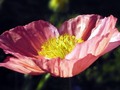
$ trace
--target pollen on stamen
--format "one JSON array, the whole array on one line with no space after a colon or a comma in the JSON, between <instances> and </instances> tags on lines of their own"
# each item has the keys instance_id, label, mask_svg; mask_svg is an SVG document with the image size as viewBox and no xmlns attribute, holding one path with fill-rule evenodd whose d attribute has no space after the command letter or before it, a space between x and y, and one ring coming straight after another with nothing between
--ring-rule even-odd
<instances>
[{"instance_id":1,"label":"pollen on stamen","mask_svg":"<svg viewBox=\"0 0 120 90\"><path fill-rule=\"evenodd\" d=\"M50 38L48 41L44 42L42 46L41 47L41 51L38 52L38 54L50 59L53 58L57 58L58 57L62 59L69 53L71 52L77 43L81 43L84 41L81 39L76 39L75 36L70 35L66 34L64 35L62 35L56 38Z\"/></svg>"}]
</instances>

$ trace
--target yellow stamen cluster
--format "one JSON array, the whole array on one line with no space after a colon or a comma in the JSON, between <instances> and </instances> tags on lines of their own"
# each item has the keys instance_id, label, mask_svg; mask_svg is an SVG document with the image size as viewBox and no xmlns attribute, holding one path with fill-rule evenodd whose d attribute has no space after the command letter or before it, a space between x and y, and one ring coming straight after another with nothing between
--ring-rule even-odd
<instances>
[{"instance_id":1,"label":"yellow stamen cluster","mask_svg":"<svg viewBox=\"0 0 120 90\"><path fill-rule=\"evenodd\" d=\"M41 47L41 51L38 52L38 54L46 57L47 58L53 58L60 57L62 59L69 53L71 52L77 43L80 43L84 41L81 39L76 39L75 36L70 36L72 35L64 34L66 35L62 35L57 38L50 38L49 40L44 43L43 44Z\"/></svg>"}]
</instances>

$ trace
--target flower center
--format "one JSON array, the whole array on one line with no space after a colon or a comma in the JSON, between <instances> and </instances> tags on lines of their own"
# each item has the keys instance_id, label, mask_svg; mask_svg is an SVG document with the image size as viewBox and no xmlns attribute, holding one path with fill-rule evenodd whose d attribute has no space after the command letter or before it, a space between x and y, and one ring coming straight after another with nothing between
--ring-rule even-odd
<instances>
[{"instance_id":1,"label":"flower center","mask_svg":"<svg viewBox=\"0 0 120 90\"><path fill-rule=\"evenodd\" d=\"M47 41L44 43L43 44L41 47L41 51L38 52L38 54L46 57L47 58L53 58L60 57L62 59L69 53L71 52L77 43L81 43L84 41L81 39L76 39L75 36L70 36L72 35L64 34L66 35L62 35L56 38L51 38Z\"/></svg>"}]
</instances>

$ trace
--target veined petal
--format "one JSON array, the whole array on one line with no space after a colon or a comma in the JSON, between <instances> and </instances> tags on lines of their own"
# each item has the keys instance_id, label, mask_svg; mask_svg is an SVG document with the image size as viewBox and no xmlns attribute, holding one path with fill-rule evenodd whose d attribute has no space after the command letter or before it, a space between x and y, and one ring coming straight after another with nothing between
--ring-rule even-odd
<instances>
[{"instance_id":1,"label":"veined petal","mask_svg":"<svg viewBox=\"0 0 120 90\"><path fill-rule=\"evenodd\" d=\"M115 48L120 45L120 33L115 27L116 21L117 19L112 16L112 15L108 17L102 19L100 15L91 14L93 15L80 15L77 17L69 20L65 22L64 23L61 27L58 32L56 28L50 24L46 22L41 20L30 23L28 25L22 26L17 27L3 33L0 37L0 48L1 48L7 53L9 53L15 56L15 58L11 57L7 58L5 62L1 63L0 62L0 67L2 66L10 69L15 71L27 74L33 74L33 75L45 73L50 73L55 76L64 77L71 77L80 73L86 69L93 63L102 55ZM72 40L82 40L82 42L79 42L75 43L75 47L71 48L74 50L68 52L69 54L64 54L65 58L63 57L65 59L61 59L60 56L53 57L47 58L43 55L47 54L39 55L38 56L38 52L43 48L45 48L41 46L43 45L45 41L50 40L50 38L59 37L59 34L62 35L68 34L66 35L70 36L69 35L73 36L74 34L73 39L75 35L75 39ZM66 44L68 45L64 45L68 48L69 44L69 39L67 39L63 38L61 42L66 40L68 43L63 43L61 44ZM53 44L51 39L50 44L52 44L53 45L51 53L53 52L53 54L57 52L54 52L54 48L55 44ZM65 53L64 50L62 51L63 47L62 50L61 48L62 53ZM55 43L58 38L57 39L55 38ZM57 49L60 50L60 47Z\"/></svg>"},{"instance_id":2,"label":"veined petal","mask_svg":"<svg viewBox=\"0 0 120 90\"><path fill-rule=\"evenodd\" d=\"M36 43L37 48L40 48L40 45L44 43L43 42L49 39L50 38L54 37L58 37L59 35L59 33L57 29L55 28L57 27L55 27L51 24L42 20L38 20L40 21L35 21L24 26L25 30L27 31L27 33L32 41L32 43L33 41L35 45Z\"/></svg>"},{"instance_id":3,"label":"veined petal","mask_svg":"<svg viewBox=\"0 0 120 90\"><path fill-rule=\"evenodd\" d=\"M115 18L112 16L109 17L102 20L104 22L101 25L102 25L101 28L99 28L98 32L99 30L100 34L98 33L94 34L96 33L93 33L94 30L95 32L94 28L90 36L89 39L82 43L76 45L76 46L73 50L72 52L67 55L66 54L66 59L71 59L69 60L76 58L76 59L83 58L85 55L90 54L97 56L98 54L99 56L104 55L102 54L104 51L104 54L118 46L120 45L119 42L120 42L119 39L120 38L119 33L117 29L115 29L116 18ZM114 45L113 42L111 45L110 43L112 38L114 38ZM117 36L116 35L116 39L114 36L115 32ZM113 48L112 46L110 50L109 47L112 45L113 45ZM91 37L92 33L94 36ZM96 24L96 27L100 25L98 24L97 26ZM116 40L116 44L115 42ZM106 26L103 26L104 25Z\"/></svg>"},{"instance_id":4,"label":"veined petal","mask_svg":"<svg viewBox=\"0 0 120 90\"><path fill-rule=\"evenodd\" d=\"M83 58L89 54L91 54L95 56L99 56L107 46L110 40L110 35L105 35L107 36L97 36L93 38L90 40L84 42L76 45L76 47L72 50L74 51L70 51L72 52L67 55L66 56L65 58L69 60L75 59L79 59Z\"/></svg>"},{"instance_id":5,"label":"veined petal","mask_svg":"<svg viewBox=\"0 0 120 90\"><path fill-rule=\"evenodd\" d=\"M65 60L58 59L60 58L50 60L42 59L42 58L38 60L36 60L36 64L40 66L38 67L40 67L47 72L52 74L53 76L57 76L66 78L67 77L71 77L76 75L80 73L90 66L98 57L94 56L90 54L86 55L85 57L78 60L76 59L72 60L68 60L64 59Z\"/></svg>"},{"instance_id":6,"label":"veined petal","mask_svg":"<svg viewBox=\"0 0 120 90\"><path fill-rule=\"evenodd\" d=\"M24 55L24 56L33 57L33 56L38 54L37 51L40 50L41 46L42 43L51 37L55 37L59 35L59 33L58 33L56 28L50 24L44 21L40 20L39 21L35 21L31 23L27 24L29 25L21 26L17 27L3 33L0 37L0 48L1 48L7 53L13 54L14 56L14 53L18 53ZM10 53L11 52L13 53Z\"/></svg>"},{"instance_id":7,"label":"veined petal","mask_svg":"<svg viewBox=\"0 0 120 90\"><path fill-rule=\"evenodd\" d=\"M104 54L112 50L120 45L120 33L116 28L115 31L113 34L107 47L104 51L103 54Z\"/></svg>"},{"instance_id":8,"label":"veined petal","mask_svg":"<svg viewBox=\"0 0 120 90\"><path fill-rule=\"evenodd\" d=\"M81 39L86 40L89 36L91 34L91 30L95 27L97 20L99 20L101 17L98 15L93 14L89 15L80 15L75 18L73 18L63 23L59 30L60 34L68 33L68 34L76 36L76 38L83 38Z\"/></svg>"},{"instance_id":9,"label":"veined petal","mask_svg":"<svg viewBox=\"0 0 120 90\"><path fill-rule=\"evenodd\" d=\"M97 36L83 43L79 44L77 44L74 50L65 57L66 58L62 60L59 58L49 60L42 58L37 59L39 60L35 60L36 64L41 68L47 72L52 74L54 76L67 77L71 77L76 75L80 73L86 69L93 63L102 55L103 55L103 52L105 55L106 50L108 47L109 43L111 39L111 37L113 37L114 36L116 32L112 32L108 34L105 35L107 36ZM116 36L117 39L114 39L114 41L117 40L119 40L120 38L119 36ZM115 48L115 47L111 49L111 50ZM120 46L120 43L119 44Z\"/></svg>"},{"instance_id":10,"label":"veined petal","mask_svg":"<svg viewBox=\"0 0 120 90\"><path fill-rule=\"evenodd\" d=\"M0 63L0 67L6 67L7 68L15 71L18 72L25 74L37 75L45 73L42 69L37 66L31 59L27 58L22 58L20 59L19 57L19 59L11 57L7 57L7 59L2 63Z\"/></svg>"},{"instance_id":11,"label":"veined petal","mask_svg":"<svg viewBox=\"0 0 120 90\"><path fill-rule=\"evenodd\" d=\"M106 34L111 32L111 30L115 30L115 27L117 19L111 15L111 16L103 18L104 19L99 19L96 23L96 25L91 32L91 34L88 39L94 38L93 37L98 35L103 36L101 35L106 35Z\"/></svg>"}]
</instances>

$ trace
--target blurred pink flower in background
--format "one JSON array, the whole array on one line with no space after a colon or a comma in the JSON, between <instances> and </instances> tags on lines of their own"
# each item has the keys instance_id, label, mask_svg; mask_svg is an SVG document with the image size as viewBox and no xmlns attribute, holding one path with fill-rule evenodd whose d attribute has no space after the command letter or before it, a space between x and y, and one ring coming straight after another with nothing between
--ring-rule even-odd
<instances>
[{"instance_id":1,"label":"blurred pink flower in background","mask_svg":"<svg viewBox=\"0 0 120 90\"><path fill-rule=\"evenodd\" d=\"M101 56L119 46L120 44L120 33L116 27L115 27L117 19L111 15L111 16L103 18L98 15L93 14L89 15L80 15L67 21L65 21L59 29L55 28L54 26L47 22L42 20L36 21L35 21L24 26L19 26L9 30L9 31L4 32L0 37L0 47L4 50L6 54L9 54L14 55L6 58L3 63L0 63L0 67L5 67L12 70L22 73L26 74L37 75L45 73L49 73L54 76L65 77L71 77L80 73L86 69L87 68Z\"/></svg>"}]
</instances>

